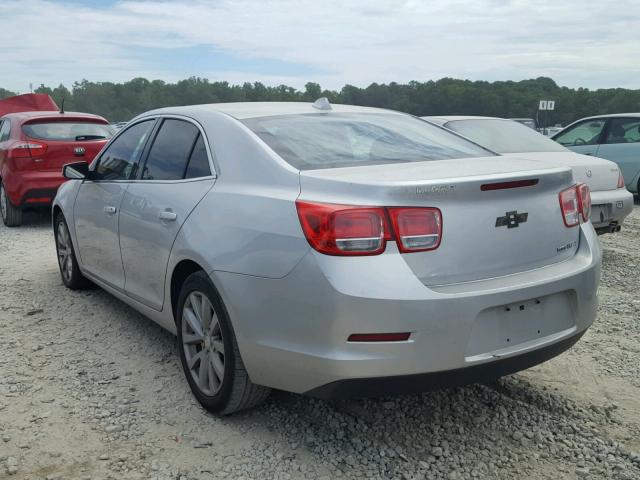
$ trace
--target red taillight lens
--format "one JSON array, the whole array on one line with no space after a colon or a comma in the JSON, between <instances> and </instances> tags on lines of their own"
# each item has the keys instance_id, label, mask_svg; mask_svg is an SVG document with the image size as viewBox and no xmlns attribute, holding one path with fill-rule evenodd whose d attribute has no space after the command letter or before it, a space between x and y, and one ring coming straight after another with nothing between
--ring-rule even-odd
<instances>
[{"instance_id":1,"label":"red taillight lens","mask_svg":"<svg viewBox=\"0 0 640 480\"><path fill-rule=\"evenodd\" d=\"M35 158L42 155L46 152L47 148L46 144L41 143L32 141L26 142L18 142L14 144L9 148L8 153L8 158Z\"/></svg>"},{"instance_id":2,"label":"red taillight lens","mask_svg":"<svg viewBox=\"0 0 640 480\"><path fill-rule=\"evenodd\" d=\"M582 214L583 221L585 222L589 221L591 212L591 203L590 190L587 184L582 183L577 185L579 200L580 210Z\"/></svg>"},{"instance_id":3,"label":"red taillight lens","mask_svg":"<svg viewBox=\"0 0 640 480\"><path fill-rule=\"evenodd\" d=\"M307 202L298 200L296 206L303 231L310 245L319 252L330 255L377 255L383 253L389 240L397 240L399 252L406 253L433 250L439 247L442 234L442 216L440 210L436 208L408 207L365 207Z\"/></svg>"},{"instance_id":4,"label":"red taillight lens","mask_svg":"<svg viewBox=\"0 0 640 480\"><path fill-rule=\"evenodd\" d=\"M617 188L625 188L625 181L622 173L619 169L619 176L617 186Z\"/></svg>"},{"instance_id":5,"label":"red taillight lens","mask_svg":"<svg viewBox=\"0 0 640 480\"><path fill-rule=\"evenodd\" d=\"M568 227L579 225L581 217L583 222L589 221L591 210L591 201L590 190L587 184L579 183L560 192L559 197L564 223Z\"/></svg>"},{"instance_id":6,"label":"red taillight lens","mask_svg":"<svg viewBox=\"0 0 640 480\"><path fill-rule=\"evenodd\" d=\"M420 208L404 207L400 208L392 207L388 209L400 252L411 252L432 250L437 248L440 244L442 229L442 218L440 210L436 208Z\"/></svg>"},{"instance_id":7,"label":"red taillight lens","mask_svg":"<svg viewBox=\"0 0 640 480\"><path fill-rule=\"evenodd\" d=\"M300 221L305 235L311 246L319 252L330 255L377 255L384 251L387 240L391 238L391 231L388 225L384 208L375 207L355 207L342 205L324 204L297 201L296 205Z\"/></svg>"},{"instance_id":8,"label":"red taillight lens","mask_svg":"<svg viewBox=\"0 0 640 480\"><path fill-rule=\"evenodd\" d=\"M575 185L560 192L559 196L560 204L564 222L567 227L572 227L578 225L580 221L580 209L577 186Z\"/></svg>"}]
</instances>

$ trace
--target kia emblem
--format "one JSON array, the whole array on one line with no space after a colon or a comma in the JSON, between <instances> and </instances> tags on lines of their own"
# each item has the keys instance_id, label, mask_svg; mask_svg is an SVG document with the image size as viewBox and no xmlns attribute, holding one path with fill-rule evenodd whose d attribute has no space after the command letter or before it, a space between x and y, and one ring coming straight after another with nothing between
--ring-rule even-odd
<instances>
[{"instance_id":1,"label":"kia emblem","mask_svg":"<svg viewBox=\"0 0 640 480\"><path fill-rule=\"evenodd\" d=\"M85 148L83 147L75 147L74 150L74 154L77 156L81 156L85 154Z\"/></svg>"}]
</instances>

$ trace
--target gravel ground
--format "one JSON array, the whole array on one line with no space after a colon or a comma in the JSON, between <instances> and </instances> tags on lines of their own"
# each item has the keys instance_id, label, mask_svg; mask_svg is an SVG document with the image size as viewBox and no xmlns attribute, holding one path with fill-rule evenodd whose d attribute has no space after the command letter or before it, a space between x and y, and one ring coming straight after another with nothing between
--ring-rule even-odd
<instances>
[{"instance_id":1,"label":"gravel ground","mask_svg":"<svg viewBox=\"0 0 640 480\"><path fill-rule=\"evenodd\" d=\"M636 208L620 234L601 237L605 252L599 319L576 347L554 360L491 385L479 385L419 395L332 403L278 392L262 407L230 417L218 418L203 411L191 396L179 365L174 337L101 290L71 292L62 286L57 269L52 234L46 214L29 214L25 228L0 230L0 478L47 479L210 479L214 478L299 479L370 478L393 479L545 478L640 479L640 296L640 206Z\"/></svg>"}]
</instances>

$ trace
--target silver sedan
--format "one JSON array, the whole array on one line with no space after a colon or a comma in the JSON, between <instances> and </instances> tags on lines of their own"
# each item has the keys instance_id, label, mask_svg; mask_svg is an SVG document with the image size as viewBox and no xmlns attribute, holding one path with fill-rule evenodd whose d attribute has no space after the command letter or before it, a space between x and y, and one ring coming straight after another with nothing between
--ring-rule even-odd
<instances>
[{"instance_id":1,"label":"silver sedan","mask_svg":"<svg viewBox=\"0 0 640 480\"><path fill-rule=\"evenodd\" d=\"M568 149L531 129L511 120L491 117L465 116L440 116L438 117L421 117L426 120L443 126L498 153L521 156L531 159L540 158L573 168L574 180L586 183L590 187L592 202L591 221L598 233L609 233L619 231L625 219L633 210L633 196L625 187L625 182L621 170L614 162L600 158L573 152Z\"/></svg>"},{"instance_id":2,"label":"silver sedan","mask_svg":"<svg viewBox=\"0 0 640 480\"><path fill-rule=\"evenodd\" d=\"M545 361L572 346L594 321L602 252L589 219L590 198L588 186L574 183L570 169L538 160L498 156L459 136L411 116L392 111L331 104L322 99L315 103L235 103L168 108L141 114L120 131L91 164L69 164L63 171L68 180L60 189L53 205L55 237L62 279L67 288L78 289L92 281L178 336L179 354L190 387L201 405L222 415L259 404L273 388L325 398L386 395L494 379Z\"/></svg>"}]
</instances>

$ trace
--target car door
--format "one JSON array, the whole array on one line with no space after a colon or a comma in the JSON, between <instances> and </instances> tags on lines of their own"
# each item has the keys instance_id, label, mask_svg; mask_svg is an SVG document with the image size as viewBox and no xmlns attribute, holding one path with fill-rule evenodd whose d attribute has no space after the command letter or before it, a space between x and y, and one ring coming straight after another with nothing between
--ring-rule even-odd
<instances>
[{"instance_id":1,"label":"car door","mask_svg":"<svg viewBox=\"0 0 640 480\"><path fill-rule=\"evenodd\" d=\"M603 143L599 147L596 154L599 157L613 161L619 166L629 189L636 192L638 191L640 170L640 117L621 117L617 118L611 118L608 123Z\"/></svg>"},{"instance_id":2,"label":"car door","mask_svg":"<svg viewBox=\"0 0 640 480\"><path fill-rule=\"evenodd\" d=\"M112 286L118 288L124 288L124 275L118 237L118 227L119 209L130 180L135 173L137 164L155 121L151 119L134 124L115 138L106 148L93 165L89 176L80 186L74 207L75 230L80 260L84 270Z\"/></svg>"},{"instance_id":3,"label":"car door","mask_svg":"<svg viewBox=\"0 0 640 480\"><path fill-rule=\"evenodd\" d=\"M588 119L577 123L564 130L554 137L553 140L578 153L588 155L596 155L602 136L607 119L599 118L595 119Z\"/></svg>"},{"instance_id":4,"label":"car door","mask_svg":"<svg viewBox=\"0 0 640 480\"><path fill-rule=\"evenodd\" d=\"M165 276L170 252L179 230L191 212L213 185L215 181L206 138L200 127L189 120L176 118L164 118L146 155L146 159L135 181L131 182L122 202L120 217L120 244L125 277L125 290L128 295L154 309L161 310L164 300Z\"/></svg>"}]
</instances>

